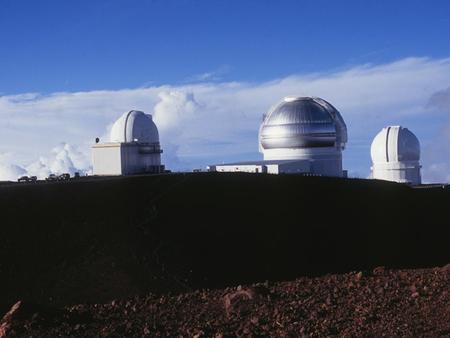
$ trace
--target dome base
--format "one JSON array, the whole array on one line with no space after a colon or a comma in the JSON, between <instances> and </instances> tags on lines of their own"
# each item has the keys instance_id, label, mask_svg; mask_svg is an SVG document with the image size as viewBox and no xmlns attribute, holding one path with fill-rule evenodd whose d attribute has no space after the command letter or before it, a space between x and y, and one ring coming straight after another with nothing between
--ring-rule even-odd
<instances>
[{"instance_id":1,"label":"dome base","mask_svg":"<svg viewBox=\"0 0 450 338\"><path fill-rule=\"evenodd\" d=\"M345 175L342 166L342 154L341 150L335 147L327 147L325 148L299 148L263 149L264 160L302 160L310 162L310 173L317 175L337 177L344 177Z\"/></svg>"},{"instance_id":2,"label":"dome base","mask_svg":"<svg viewBox=\"0 0 450 338\"><path fill-rule=\"evenodd\" d=\"M151 173L157 173L164 172L164 167L161 163L161 150L157 147L153 147L137 143L131 143L118 142L112 143L97 144L92 147L93 175L129 175Z\"/></svg>"},{"instance_id":3,"label":"dome base","mask_svg":"<svg viewBox=\"0 0 450 338\"><path fill-rule=\"evenodd\" d=\"M411 161L409 162L398 162L378 163L374 163L372 167L372 178L377 179L409 184L414 185L421 185L421 175L420 171L421 167L418 161Z\"/></svg>"}]
</instances>

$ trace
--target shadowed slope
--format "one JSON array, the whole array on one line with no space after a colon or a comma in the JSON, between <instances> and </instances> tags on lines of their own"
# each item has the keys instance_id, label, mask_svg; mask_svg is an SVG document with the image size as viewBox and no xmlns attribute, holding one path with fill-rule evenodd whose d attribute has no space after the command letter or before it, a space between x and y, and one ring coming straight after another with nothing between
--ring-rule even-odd
<instances>
[{"instance_id":1,"label":"shadowed slope","mask_svg":"<svg viewBox=\"0 0 450 338\"><path fill-rule=\"evenodd\" d=\"M450 191L442 188L416 189L389 182L277 175L197 173L85 179L78 181L24 185L13 184L0 186L0 259L1 289L0 304L3 309L20 299L58 305L88 302L101 302L147 292L183 291L203 287L218 287L264 280L285 280L301 276L366 269L379 265L394 267L420 267L441 265L450 262L450 254L447 243L448 227L447 205L450 200Z\"/></svg>"}]
</instances>

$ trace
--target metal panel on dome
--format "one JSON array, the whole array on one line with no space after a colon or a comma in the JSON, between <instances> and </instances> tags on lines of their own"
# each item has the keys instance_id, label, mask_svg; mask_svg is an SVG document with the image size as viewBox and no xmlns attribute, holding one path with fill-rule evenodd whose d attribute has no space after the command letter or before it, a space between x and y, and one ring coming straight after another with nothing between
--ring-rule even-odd
<instances>
[{"instance_id":1,"label":"metal panel on dome","mask_svg":"<svg viewBox=\"0 0 450 338\"><path fill-rule=\"evenodd\" d=\"M260 129L260 140L261 146L265 149L290 148L305 148L342 146L346 141L346 127L338 111L329 104L325 105L323 100L319 101L312 98L307 97L285 100L268 113Z\"/></svg>"},{"instance_id":2,"label":"metal panel on dome","mask_svg":"<svg viewBox=\"0 0 450 338\"><path fill-rule=\"evenodd\" d=\"M398 157L399 161L420 161L420 143L418 139L409 129L405 128L401 128L400 131L401 134L398 141Z\"/></svg>"},{"instance_id":3,"label":"metal panel on dome","mask_svg":"<svg viewBox=\"0 0 450 338\"><path fill-rule=\"evenodd\" d=\"M336 138L336 131L334 125L330 123L317 125L309 124L296 124L274 125L269 125L262 128L260 137L262 146L266 149L281 148L310 147L331 147L334 145Z\"/></svg>"},{"instance_id":4,"label":"metal panel on dome","mask_svg":"<svg viewBox=\"0 0 450 338\"><path fill-rule=\"evenodd\" d=\"M279 105L270 113L265 122L269 125L292 124L312 124L333 123L333 120L328 111L323 107L308 98L304 100L298 100L290 102L284 102Z\"/></svg>"}]
</instances>

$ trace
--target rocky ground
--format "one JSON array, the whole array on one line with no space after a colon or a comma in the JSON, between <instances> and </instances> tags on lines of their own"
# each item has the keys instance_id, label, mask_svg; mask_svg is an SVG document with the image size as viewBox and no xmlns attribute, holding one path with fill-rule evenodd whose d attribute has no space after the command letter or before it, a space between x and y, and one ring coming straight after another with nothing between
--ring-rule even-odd
<instances>
[{"instance_id":1,"label":"rocky ground","mask_svg":"<svg viewBox=\"0 0 450 338\"><path fill-rule=\"evenodd\" d=\"M450 262L448 205L450 200L450 188L414 189L404 185L381 181L281 175L185 173L126 177L89 178L65 182L0 185L0 320L0 337L53 337L228 336L392 336L419 337L450 336L450 267L441 268Z\"/></svg>"},{"instance_id":2,"label":"rocky ground","mask_svg":"<svg viewBox=\"0 0 450 338\"><path fill-rule=\"evenodd\" d=\"M439 268L407 270L390 270L379 267L373 270L310 278L305 277L292 281L272 283L268 282L215 290L199 290L182 294L150 295L120 300L115 300L106 304L83 304L55 309L22 302L16 303L0 322L0 337L116 337L172 336L195 337L258 336L314 336L318 337L333 336L355 336L450 337L450 264Z\"/></svg>"}]
</instances>

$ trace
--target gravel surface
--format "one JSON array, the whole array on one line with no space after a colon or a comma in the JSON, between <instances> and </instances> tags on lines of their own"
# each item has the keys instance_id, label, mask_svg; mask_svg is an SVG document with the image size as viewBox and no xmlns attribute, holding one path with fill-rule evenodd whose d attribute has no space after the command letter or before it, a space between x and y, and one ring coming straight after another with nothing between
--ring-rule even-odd
<instances>
[{"instance_id":1,"label":"gravel surface","mask_svg":"<svg viewBox=\"0 0 450 338\"><path fill-rule=\"evenodd\" d=\"M450 264L440 268L407 270L388 270L380 266L371 271L364 271L310 278L305 277L292 281L272 283L267 282L214 290L199 290L183 294L150 295L120 300L115 300L106 304L83 304L56 309L20 302L16 303L0 322L0 337L108 337L181 336L185 337L266 336L312 336L316 337L335 336L353 336L450 337Z\"/></svg>"}]
</instances>

